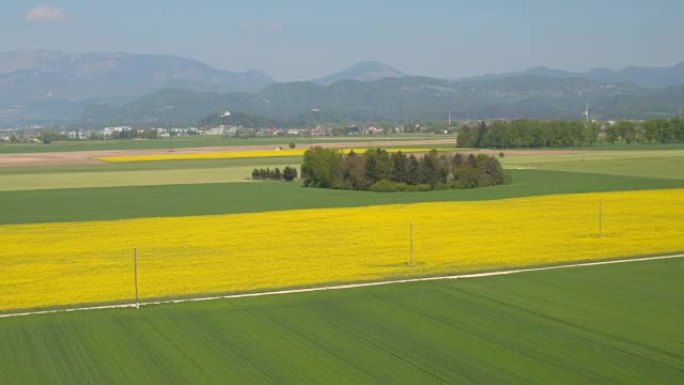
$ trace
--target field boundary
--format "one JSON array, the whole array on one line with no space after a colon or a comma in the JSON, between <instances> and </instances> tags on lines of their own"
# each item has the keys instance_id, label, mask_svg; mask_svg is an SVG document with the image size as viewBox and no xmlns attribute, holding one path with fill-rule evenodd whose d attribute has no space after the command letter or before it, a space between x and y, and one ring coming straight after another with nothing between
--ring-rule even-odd
<instances>
[{"instance_id":1,"label":"field boundary","mask_svg":"<svg viewBox=\"0 0 684 385\"><path fill-rule=\"evenodd\" d=\"M0 319L6 318L63 313L99 310L133 308L169 304L175 304L256 297L306 293L324 291L341 290L379 286L383 286L412 283L448 280L469 279L491 277L533 272L564 269L636 262L684 258L684 254L667 255L608 260L524 268L476 273L413 278L336 285L272 291L209 296L147 301L143 301L138 304L132 303L79 307L0 314Z\"/></svg>"}]
</instances>

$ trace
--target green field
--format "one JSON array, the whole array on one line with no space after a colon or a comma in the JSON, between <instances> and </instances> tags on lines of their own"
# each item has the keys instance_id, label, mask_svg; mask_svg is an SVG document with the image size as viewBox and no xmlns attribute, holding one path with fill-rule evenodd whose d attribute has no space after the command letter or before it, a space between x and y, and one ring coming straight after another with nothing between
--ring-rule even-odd
<instances>
[{"instance_id":1,"label":"green field","mask_svg":"<svg viewBox=\"0 0 684 385\"><path fill-rule=\"evenodd\" d=\"M633 176L655 178L684 179L684 149L665 149L657 152L650 150L618 151L603 152L599 151L581 153L514 156L504 158L503 162L505 166L514 168L518 167L537 168L551 170Z\"/></svg>"},{"instance_id":2,"label":"green field","mask_svg":"<svg viewBox=\"0 0 684 385\"><path fill-rule=\"evenodd\" d=\"M162 138L151 140L107 140L58 141L47 144L38 143L20 144L0 143L0 154L85 151L112 150L174 149L180 148L222 146L242 146L275 145L285 146L292 142L299 144L326 143L344 141L357 142L361 145L373 146L386 141L445 139L453 138L455 144L455 137L438 135L396 135L392 136L366 136L362 137L354 136L328 137L268 137L246 138L226 138L219 136L205 136Z\"/></svg>"},{"instance_id":3,"label":"green field","mask_svg":"<svg viewBox=\"0 0 684 385\"><path fill-rule=\"evenodd\" d=\"M548 271L461 281L449 281L189 304L145 307L141 310L113 310L0 319L0 378L19 384L123 383L388 384L500 383L541 384L675 384L684 379L684 307L677 306L684 298L684 259ZM238 213L309 208L346 207L435 201L486 200L552 194L671 188L684 188L684 149L680 146L651 147L637 146L576 152L560 151L542 155L506 155L503 162L513 179L513 184L468 190L448 190L411 193L386 193L306 188L295 182L246 182L253 168L298 165L302 158L227 159L107 164L0 167L0 225L9 224ZM193 138L152 141L72 142L25 146L0 146L0 152L55 151L279 144L290 138L239 139ZM327 142L349 138L320 138Z\"/></svg>"},{"instance_id":4,"label":"green field","mask_svg":"<svg viewBox=\"0 0 684 385\"><path fill-rule=\"evenodd\" d=\"M0 224L130 218L136 217L197 215L251 212L307 208L342 207L434 201L496 199L549 194L669 188L684 188L684 150L669 148L665 150L598 151L582 153L560 153L506 156L503 161L513 178L513 184L470 190L450 190L413 193L381 193L304 188L295 183L258 182L254 183L233 183L247 181L253 167L280 167L299 164L299 157L277 158L232 159L55 166L0 168Z\"/></svg>"},{"instance_id":5,"label":"green field","mask_svg":"<svg viewBox=\"0 0 684 385\"><path fill-rule=\"evenodd\" d=\"M11 383L32 384L119 384L222 383L249 384L631 384L678 384L684 377L684 307L678 305L684 300L684 260L678 259L579 268L465 280L424 283L177 305L152 306L136 310L113 310L0 319L0 374Z\"/></svg>"},{"instance_id":6,"label":"green field","mask_svg":"<svg viewBox=\"0 0 684 385\"><path fill-rule=\"evenodd\" d=\"M302 187L295 183L273 182L202 184L61 189L21 191L0 191L0 224L133 218L140 217L198 215L253 212L309 208L366 206L370 205L442 201L496 199L549 194L667 188L684 188L684 180L645 178L539 170L512 170L513 184L466 190L445 190L422 192L386 193L308 188Z\"/></svg>"},{"instance_id":7,"label":"green field","mask_svg":"<svg viewBox=\"0 0 684 385\"><path fill-rule=\"evenodd\" d=\"M35 143L0 143L0 154L85 151L114 150L174 149L178 148L224 146L280 145L286 145L291 141L297 144L305 144L347 141L354 141L369 147L380 144L386 140L414 140L447 139L452 138L456 140L455 136L424 134L401 134L389 136L372 136L308 137L269 137L247 138L229 138L218 136L205 136L162 138L151 140L104 140L56 141L49 144ZM665 149L684 149L684 143L673 143L669 144L604 144L586 147L553 148L549 150L594 151L646 151L650 150L659 151Z\"/></svg>"}]
</instances>

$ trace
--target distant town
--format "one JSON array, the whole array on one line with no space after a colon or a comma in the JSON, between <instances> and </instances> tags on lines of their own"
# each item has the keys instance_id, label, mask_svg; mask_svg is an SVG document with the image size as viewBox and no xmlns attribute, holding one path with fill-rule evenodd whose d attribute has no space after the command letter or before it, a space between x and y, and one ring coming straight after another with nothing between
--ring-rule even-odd
<instances>
[{"instance_id":1,"label":"distant town","mask_svg":"<svg viewBox=\"0 0 684 385\"><path fill-rule=\"evenodd\" d=\"M53 141L106 140L128 139L133 140L146 140L179 137L187 137L208 136L233 138L268 137L315 137L338 136L374 136L383 135L416 134L454 135L461 131L476 127L483 123L490 125L495 122L511 122L511 120L497 119L479 121L471 120L447 122L428 122L401 124L388 123L366 124L332 125L318 125L314 127L302 128L256 128L221 124L213 126L201 127L156 127L142 128L125 125L96 128L66 129L52 126L38 125L22 127L0 128L0 142L11 143L41 143L48 144ZM619 122L612 120L605 121L597 120L592 120L588 122L595 126L598 131L606 131L609 127L613 127ZM636 124L644 123L644 120L624 120Z\"/></svg>"},{"instance_id":2,"label":"distant town","mask_svg":"<svg viewBox=\"0 0 684 385\"><path fill-rule=\"evenodd\" d=\"M45 143L57 140L93 140L136 139L140 140L177 137L208 136L238 137L304 137L385 135L409 133L431 133L447 135L455 132L454 128L443 127L438 130L434 124L413 124L409 127L402 125L349 125L344 127L319 125L311 128L254 128L238 126L222 125L206 127L137 128L130 126L114 126L97 129L73 129L69 130L40 125L18 128L8 128L0 129L0 142Z\"/></svg>"}]
</instances>

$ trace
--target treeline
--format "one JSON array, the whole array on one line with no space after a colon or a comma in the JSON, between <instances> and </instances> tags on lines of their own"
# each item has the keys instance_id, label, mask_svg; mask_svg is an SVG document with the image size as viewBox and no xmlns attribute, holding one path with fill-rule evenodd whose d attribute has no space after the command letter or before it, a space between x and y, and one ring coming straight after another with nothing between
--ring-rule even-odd
<instances>
[{"instance_id":1,"label":"treeline","mask_svg":"<svg viewBox=\"0 0 684 385\"><path fill-rule=\"evenodd\" d=\"M453 155L439 155L435 149L420 157L399 152L391 154L382 149L370 149L361 154L351 152L345 155L333 149L315 147L305 152L301 171L305 186L328 188L381 191L422 191L436 189L459 188L471 188L509 183L509 177L505 175L497 158L482 154L476 156L472 154L465 156L459 153Z\"/></svg>"},{"instance_id":2,"label":"treeline","mask_svg":"<svg viewBox=\"0 0 684 385\"><path fill-rule=\"evenodd\" d=\"M511 121L495 121L490 124L483 122L476 126L465 126L458 135L458 145L464 147L487 148L545 147L560 147L587 146L597 143L598 137L598 127L594 125L587 125L583 122L577 121L540 121L523 119Z\"/></svg>"},{"instance_id":3,"label":"treeline","mask_svg":"<svg viewBox=\"0 0 684 385\"><path fill-rule=\"evenodd\" d=\"M595 123L587 124L581 121L541 121L524 119L509 121L496 121L489 124L483 122L475 126L464 126L458 134L458 145L462 147L491 148L567 147L582 146L590 146L600 143L618 144L623 143L671 143L684 142L684 120L676 118L651 120L642 122L622 121L602 127Z\"/></svg>"},{"instance_id":4,"label":"treeline","mask_svg":"<svg viewBox=\"0 0 684 385\"><path fill-rule=\"evenodd\" d=\"M642 122L626 121L620 121L613 125L608 126L605 130L605 142L610 143L640 143L644 144L655 143L679 143L684 142L684 119L678 118L673 119L662 119L650 120Z\"/></svg>"},{"instance_id":5,"label":"treeline","mask_svg":"<svg viewBox=\"0 0 684 385\"><path fill-rule=\"evenodd\" d=\"M289 182L297 178L298 174L297 169L292 167L287 166L281 172L280 168L276 168L272 170L269 168L265 168L253 169L251 176L253 180L284 180Z\"/></svg>"}]
</instances>

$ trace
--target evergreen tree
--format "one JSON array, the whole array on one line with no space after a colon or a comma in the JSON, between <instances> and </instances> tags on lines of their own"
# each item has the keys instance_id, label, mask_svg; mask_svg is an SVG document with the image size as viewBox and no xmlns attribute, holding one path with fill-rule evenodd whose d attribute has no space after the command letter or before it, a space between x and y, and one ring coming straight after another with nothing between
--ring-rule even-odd
<instances>
[{"instance_id":1,"label":"evergreen tree","mask_svg":"<svg viewBox=\"0 0 684 385\"><path fill-rule=\"evenodd\" d=\"M284 168L282 176L285 181L289 182L293 181L296 177L296 168L292 168L288 166Z\"/></svg>"},{"instance_id":2,"label":"evergreen tree","mask_svg":"<svg viewBox=\"0 0 684 385\"><path fill-rule=\"evenodd\" d=\"M393 154L391 158L393 164L392 177L392 181L400 183L408 183L408 176L409 158L403 153L400 151Z\"/></svg>"},{"instance_id":3,"label":"evergreen tree","mask_svg":"<svg viewBox=\"0 0 684 385\"><path fill-rule=\"evenodd\" d=\"M409 157L407 172L406 183L410 185L416 185L421 183L420 172L420 163L414 154L411 154Z\"/></svg>"}]
</instances>

